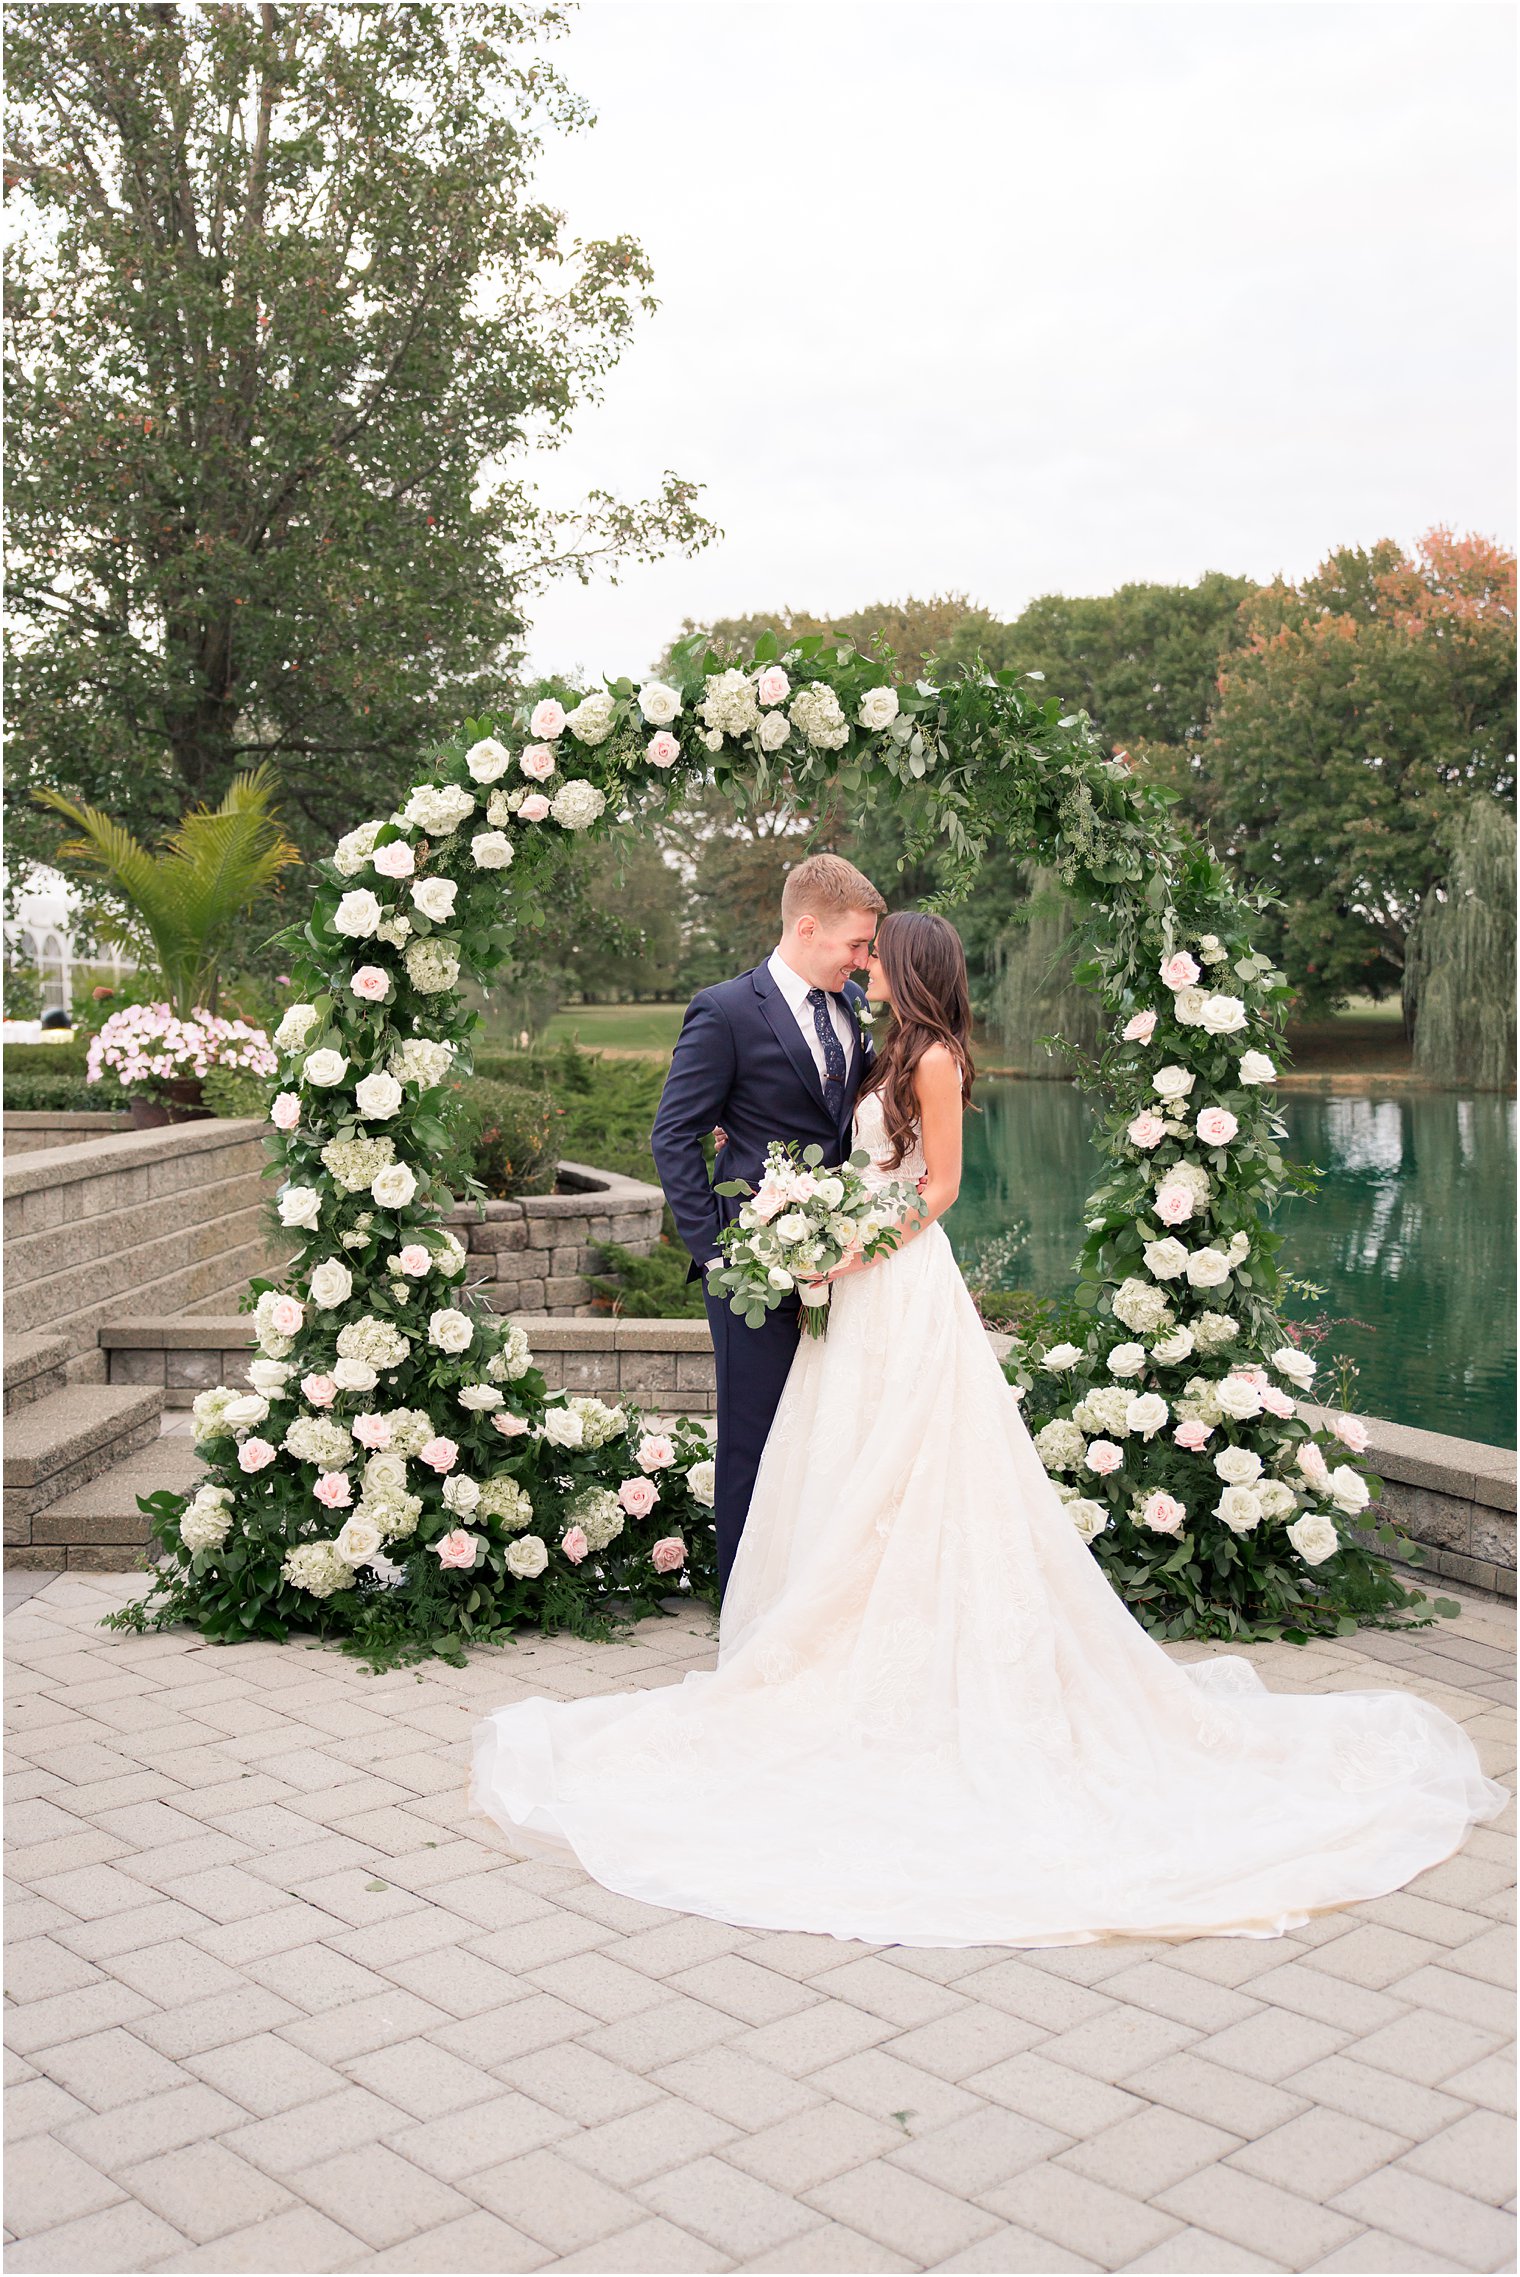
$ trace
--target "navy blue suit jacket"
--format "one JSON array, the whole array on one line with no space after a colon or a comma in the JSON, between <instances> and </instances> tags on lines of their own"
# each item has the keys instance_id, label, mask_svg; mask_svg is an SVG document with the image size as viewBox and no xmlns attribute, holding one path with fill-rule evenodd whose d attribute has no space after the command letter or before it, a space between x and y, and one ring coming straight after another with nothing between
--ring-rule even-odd
<instances>
[{"instance_id":1,"label":"navy blue suit jacket","mask_svg":"<svg viewBox=\"0 0 1520 2277\"><path fill-rule=\"evenodd\" d=\"M689 1278L698 1278L708 1260L720 1254L717 1233L738 1214L743 1199L715 1194L702 1151L702 1138L718 1125L728 1134L712 1176L722 1183L737 1178L759 1186L767 1144L776 1139L821 1145L827 1165L837 1165L847 1153L856 1096L872 1051L859 1017L865 993L852 981L842 991L855 1033L838 1117L829 1111L811 1050L765 963L748 972L700 992L688 1006L658 1110L650 1141L661 1184L693 1263Z\"/></svg>"}]
</instances>

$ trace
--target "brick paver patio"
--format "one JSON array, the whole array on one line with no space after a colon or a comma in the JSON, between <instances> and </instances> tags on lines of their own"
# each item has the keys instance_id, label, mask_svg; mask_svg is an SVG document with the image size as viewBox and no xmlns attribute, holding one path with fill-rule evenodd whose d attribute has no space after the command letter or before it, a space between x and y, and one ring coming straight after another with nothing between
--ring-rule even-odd
<instances>
[{"instance_id":1,"label":"brick paver patio","mask_svg":"<svg viewBox=\"0 0 1520 2277\"><path fill-rule=\"evenodd\" d=\"M487 1706L537 1690L564 1696L675 1680L714 1651L704 1615L649 1622L615 1646L546 1641L375 1679L333 1650L204 1646L188 1634L118 1638L95 1623L139 1578L46 1576L7 1619L10 1719L7 2258L10 2270L783 2271L1484 2271L1512 2268L1511 1816L1402 1893L1316 1921L1289 1938L1055 1950L889 1951L727 1927L610 1896L572 1866L520 1861L464 1804L469 1727ZM1408 1684L1468 1724L1493 1775L1512 1779L1511 1614L1476 1600L1433 1634L1254 1649L1250 1657L1280 1689Z\"/></svg>"}]
</instances>

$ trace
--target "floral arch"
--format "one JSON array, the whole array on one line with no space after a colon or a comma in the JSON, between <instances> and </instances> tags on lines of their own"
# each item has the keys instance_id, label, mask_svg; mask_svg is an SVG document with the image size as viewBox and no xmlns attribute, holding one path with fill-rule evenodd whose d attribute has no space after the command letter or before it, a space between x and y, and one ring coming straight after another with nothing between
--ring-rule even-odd
<instances>
[{"instance_id":1,"label":"floral arch","mask_svg":"<svg viewBox=\"0 0 1520 2277\"><path fill-rule=\"evenodd\" d=\"M442 1182L453 1079L471 1065L461 980L488 982L508 948L551 836L624 822L704 776L744 797L822 785L901 802L916 852L938 844L950 901L994 837L1052 864L1083 915L1083 978L1111 1015L1110 1037L1091 1071L1109 1171L1091 1197L1067 1334L1055 1346L1017 1350L1009 1370L1057 1493L1128 1603L1161 1635L1298 1635L1430 1614L1356 1523L1370 1499L1354 1418L1314 1432L1298 1408L1315 1370L1284 1330L1270 1204L1291 1179L1272 1093L1287 983L1249 939L1260 903L1174 822L1169 793L1138 783L1081 712L1064 713L1029 674L966 672L943 683L895 683L882 659L815 636L785 650L766 634L741 664L713 655L700 636L675 650L668 682L617 679L585 693L548 684L497 717L465 721L393 816L360 822L326 860L299 950L294 1002L277 1031L283 1078L271 1108L280 1218L302 1245L282 1284L256 1283L250 1388L202 1394L194 1412L210 1477L192 1499L161 1493L145 1502L168 1555L148 1598L116 1618L135 1625L190 1619L222 1641L315 1629L378 1661L460 1648L527 1622L604 1633L611 1613L650 1610L676 1586L712 1590L708 1444L693 1426L660 1435L627 1410L546 1392L522 1329L489 1313L464 1289L465 1251L439 1220L457 1198Z\"/></svg>"}]
</instances>

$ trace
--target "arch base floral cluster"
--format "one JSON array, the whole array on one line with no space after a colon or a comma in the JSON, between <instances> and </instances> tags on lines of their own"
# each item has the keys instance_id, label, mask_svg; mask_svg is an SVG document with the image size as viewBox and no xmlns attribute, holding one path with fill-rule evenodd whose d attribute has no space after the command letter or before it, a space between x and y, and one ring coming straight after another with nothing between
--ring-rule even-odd
<instances>
[{"instance_id":1,"label":"arch base floral cluster","mask_svg":"<svg viewBox=\"0 0 1520 2277\"><path fill-rule=\"evenodd\" d=\"M784 780L804 799L832 778L863 799L891 795L916 847L941 846L948 899L994 836L1053 865L1084 912L1092 956L1083 971L1122 1024L1097 1069L1112 1173L1090 1201L1079 1340L1017 1353L1013 1367L1047 1466L1079 1527L1141 1616L1176 1631L1284 1634L1420 1610L1352 1525L1369 1499L1352 1422L1338 1424L1344 1447L1310 1429L1295 1400L1313 1371L1277 1316L1280 1281L1264 1216L1286 1179L1269 1089L1285 984L1248 941L1255 908L1077 713L1065 714L1025 674L964 672L943 684L895 682L881 659L811 636L782 653L769 633L742 664L683 643L667 681L543 688L500 717L466 721L396 812L359 823L322 865L311 917L294 949L298 995L276 1032L283 1077L270 1109L280 1221L301 1243L287 1278L251 1292L258 1349L246 1387L202 1394L194 1413L209 1476L196 1495L147 1498L165 1558L149 1598L118 1617L132 1625L189 1618L221 1640L316 1629L380 1660L460 1648L525 1623L604 1630L610 1611L651 1608L678 1586L713 1595L711 1450L698 1426L650 1427L631 1409L548 1393L521 1326L498 1320L465 1285L467 1255L441 1221L471 1182L450 1170L451 1126L473 1026L460 983L490 982L557 834L622 823L706 777L757 798Z\"/></svg>"}]
</instances>

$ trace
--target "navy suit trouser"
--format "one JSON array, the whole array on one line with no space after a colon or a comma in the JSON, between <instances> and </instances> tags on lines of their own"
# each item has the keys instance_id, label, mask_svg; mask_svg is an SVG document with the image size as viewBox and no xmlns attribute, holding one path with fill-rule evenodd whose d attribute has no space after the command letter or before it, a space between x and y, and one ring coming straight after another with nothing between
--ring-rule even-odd
<instances>
[{"instance_id":1,"label":"navy suit trouser","mask_svg":"<svg viewBox=\"0 0 1520 2277\"><path fill-rule=\"evenodd\" d=\"M790 1297L755 1328L747 1326L743 1316L732 1311L725 1296L704 1292L716 1363L718 1431L714 1520L720 1597L726 1588L748 1512L763 1449L797 1349L799 1301Z\"/></svg>"}]
</instances>

